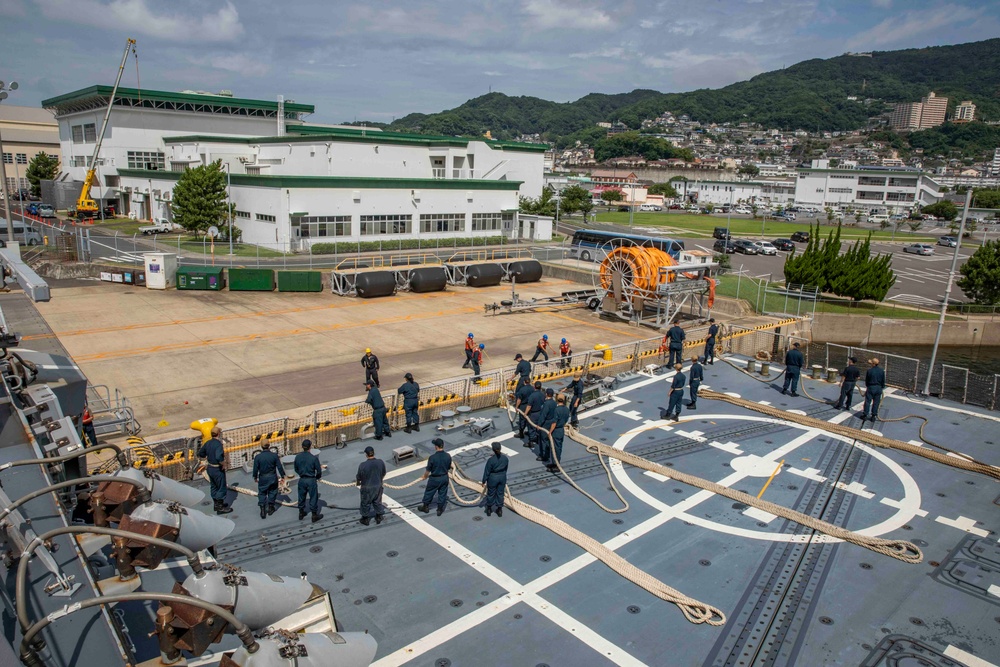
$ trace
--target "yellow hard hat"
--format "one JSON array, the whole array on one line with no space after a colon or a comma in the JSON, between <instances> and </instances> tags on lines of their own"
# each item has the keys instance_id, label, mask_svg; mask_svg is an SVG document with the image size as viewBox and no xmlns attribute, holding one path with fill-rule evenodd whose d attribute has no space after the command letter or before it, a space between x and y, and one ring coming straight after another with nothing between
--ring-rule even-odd
<instances>
[{"instance_id":1,"label":"yellow hard hat","mask_svg":"<svg viewBox=\"0 0 1000 667\"><path fill-rule=\"evenodd\" d=\"M371 349L370 348L366 348L365 352L367 353L371 353Z\"/></svg>"}]
</instances>

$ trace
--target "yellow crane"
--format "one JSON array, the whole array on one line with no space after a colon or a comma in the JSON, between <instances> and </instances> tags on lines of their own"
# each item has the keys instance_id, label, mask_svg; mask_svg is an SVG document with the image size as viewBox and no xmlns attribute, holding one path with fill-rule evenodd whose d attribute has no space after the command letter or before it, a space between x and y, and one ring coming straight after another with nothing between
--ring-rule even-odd
<instances>
[{"instance_id":1,"label":"yellow crane","mask_svg":"<svg viewBox=\"0 0 1000 667\"><path fill-rule=\"evenodd\" d=\"M124 67L130 51L134 51L135 39L128 38L116 79L103 120L95 148L76 206L76 216L81 219L95 217L99 212L98 204L91 198L91 190L96 178L97 161L105 134L115 98L122 76Z\"/></svg>"}]
</instances>

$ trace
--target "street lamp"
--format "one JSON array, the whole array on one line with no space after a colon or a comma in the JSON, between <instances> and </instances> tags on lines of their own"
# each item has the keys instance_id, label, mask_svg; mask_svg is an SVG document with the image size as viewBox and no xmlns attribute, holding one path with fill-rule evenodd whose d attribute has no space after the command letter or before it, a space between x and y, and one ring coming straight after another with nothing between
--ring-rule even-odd
<instances>
[{"instance_id":1,"label":"street lamp","mask_svg":"<svg viewBox=\"0 0 1000 667\"><path fill-rule=\"evenodd\" d=\"M229 254L232 262L233 252L233 226L232 213L231 190L230 167L230 163L225 161L227 181L227 208L228 226L229 248Z\"/></svg>"},{"instance_id":2,"label":"street lamp","mask_svg":"<svg viewBox=\"0 0 1000 667\"><path fill-rule=\"evenodd\" d=\"M0 192L2 192L4 199L4 205L7 222L7 233L9 242L14 242L15 238L14 235L11 202L7 186L7 181L5 167L3 161L3 150L2 137L0 137ZM8 91L12 92L18 89L18 83L13 81L8 84L0 80L0 103L9 97Z\"/></svg>"}]
</instances>

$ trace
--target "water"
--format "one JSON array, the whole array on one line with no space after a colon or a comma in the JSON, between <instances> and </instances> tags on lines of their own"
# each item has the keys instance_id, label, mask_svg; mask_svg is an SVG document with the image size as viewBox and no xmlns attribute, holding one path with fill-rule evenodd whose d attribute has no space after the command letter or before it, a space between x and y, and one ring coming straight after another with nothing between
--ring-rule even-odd
<instances>
[{"instance_id":1,"label":"water","mask_svg":"<svg viewBox=\"0 0 1000 667\"><path fill-rule=\"evenodd\" d=\"M993 374L1000 374L1000 347L977 346L973 347L959 346L957 347L940 347L936 359L935 365L944 364L965 368L975 373L988 375ZM922 366L930 362L933 346L913 345L877 345L870 348L879 351L921 360Z\"/></svg>"}]
</instances>

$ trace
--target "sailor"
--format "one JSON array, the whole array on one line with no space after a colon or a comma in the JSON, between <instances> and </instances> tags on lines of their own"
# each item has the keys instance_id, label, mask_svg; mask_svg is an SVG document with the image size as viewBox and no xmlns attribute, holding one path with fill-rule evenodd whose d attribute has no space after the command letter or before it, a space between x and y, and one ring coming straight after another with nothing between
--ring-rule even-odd
<instances>
[{"instance_id":1,"label":"sailor","mask_svg":"<svg viewBox=\"0 0 1000 667\"><path fill-rule=\"evenodd\" d=\"M562 368L569 367L571 362L572 350L571 345L566 338L562 338L559 346L560 354L560 367Z\"/></svg>"},{"instance_id":2,"label":"sailor","mask_svg":"<svg viewBox=\"0 0 1000 667\"><path fill-rule=\"evenodd\" d=\"M536 422L539 426L538 433L538 443L539 451L536 460L544 462L548 465L551 464L551 445L550 436L555 419L556 403L554 399L554 391L551 387L545 390L545 399L538 414Z\"/></svg>"},{"instance_id":3,"label":"sailor","mask_svg":"<svg viewBox=\"0 0 1000 667\"><path fill-rule=\"evenodd\" d=\"M528 396L526 413L531 423L528 426L528 447L532 447L537 443L539 434L537 429L540 425L541 413L542 408L545 401L545 394L540 381L536 381L533 386L533 392Z\"/></svg>"},{"instance_id":4,"label":"sailor","mask_svg":"<svg viewBox=\"0 0 1000 667\"><path fill-rule=\"evenodd\" d=\"M452 468L452 456L444 451L445 443L441 438L435 438L431 441L435 447L435 452L428 459L426 469L421 479L428 479L422 501L417 510L428 514L430 504L436 493L437 497L437 516L442 515L447 505L449 480L448 475Z\"/></svg>"},{"instance_id":5,"label":"sailor","mask_svg":"<svg viewBox=\"0 0 1000 667\"><path fill-rule=\"evenodd\" d=\"M849 357L847 366L840 373L842 380L840 390L840 395L834 409L849 410L853 400L853 396L857 381L860 379L860 370L855 365L857 361L855 357Z\"/></svg>"},{"instance_id":6,"label":"sailor","mask_svg":"<svg viewBox=\"0 0 1000 667\"><path fill-rule=\"evenodd\" d=\"M794 397L798 396L797 391L802 367L805 363L804 355L799 351L800 344L797 342L792 342L792 349L787 351L784 359L785 369L785 377L782 392L782 394L788 394L791 388L790 395Z\"/></svg>"},{"instance_id":7,"label":"sailor","mask_svg":"<svg viewBox=\"0 0 1000 667\"><path fill-rule=\"evenodd\" d=\"M561 461L562 447L565 433L564 428L570 419L570 411L566 404L566 398L563 394L559 394L556 398L556 407L554 411L553 420L549 428L552 439L553 452L551 454L551 459L547 466L550 471L554 471L558 469L557 462Z\"/></svg>"},{"instance_id":8,"label":"sailor","mask_svg":"<svg viewBox=\"0 0 1000 667\"><path fill-rule=\"evenodd\" d=\"M528 400L534 391L529 378L519 378L517 390L515 392L515 407L518 413L517 422L517 426L518 430L516 436L522 440L525 436L525 431L528 426L527 421L523 413L529 410ZM525 444L526 447L530 447L530 444Z\"/></svg>"},{"instance_id":9,"label":"sailor","mask_svg":"<svg viewBox=\"0 0 1000 667\"><path fill-rule=\"evenodd\" d=\"M474 372L473 381L479 381L480 379L481 367L485 345L480 343L474 351L470 362Z\"/></svg>"},{"instance_id":10,"label":"sailor","mask_svg":"<svg viewBox=\"0 0 1000 667\"><path fill-rule=\"evenodd\" d=\"M530 361L524 360L521 353L516 354L514 359L517 363L514 375L511 376L510 381L520 378L521 380L530 381L532 367Z\"/></svg>"},{"instance_id":11,"label":"sailor","mask_svg":"<svg viewBox=\"0 0 1000 667\"><path fill-rule=\"evenodd\" d=\"M318 457L311 452L312 444L311 440L305 439L302 443L302 451L296 455L293 464L294 470L298 477L297 487L298 493L298 506L299 520L303 519L311 511L313 523L323 518L319 511L318 481L322 476L322 467Z\"/></svg>"},{"instance_id":12,"label":"sailor","mask_svg":"<svg viewBox=\"0 0 1000 667\"><path fill-rule=\"evenodd\" d=\"M96 433L93 421L93 416L89 409L89 405L85 404L83 412L81 416L81 424L84 435L90 442L92 446L97 446L98 444Z\"/></svg>"},{"instance_id":13,"label":"sailor","mask_svg":"<svg viewBox=\"0 0 1000 667\"><path fill-rule=\"evenodd\" d=\"M465 341L465 346L464 348L466 360L462 367L464 369L469 368L471 361L473 352L476 346L473 333L469 332Z\"/></svg>"},{"instance_id":14,"label":"sailor","mask_svg":"<svg viewBox=\"0 0 1000 667\"><path fill-rule=\"evenodd\" d=\"M411 373L406 373L404 377L405 381L403 385L398 389L398 393L403 396L403 406L405 413L405 417L406 425L403 430L407 433L411 433L411 429L419 432L419 393L420 389L419 385L415 382Z\"/></svg>"},{"instance_id":15,"label":"sailor","mask_svg":"<svg viewBox=\"0 0 1000 667\"><path fill-rule=\"evenodd\" d=\"M676 323L668 330L665 338L668 342L669 358L667 363L670 367L682 362L682 358L683 342L686 337L684 330Z\"/></svg>"},{"instance_id":16,"label":"sailor","mask_svg":"<svg viewBox=\"0 0 1000 667\"><path fill-rule=\"evenodd\" d=\"M265 438L261 444L262 450L253 458L252 476L258 487L258 501L261 519L274 513L278 490L278 480L285 477L285 472L278 454L271 450L271 445Z\"/></svg>"},{"instance_id":17,"label":"sailor","mask_svg":"<svg viewBox=\"0 0 1000 667\"><path fill-rule=\"evenodd\" d=\"M548 360L548 353L547 351L549 347L548 339L548 335L546 334L537 340L535 353L530 361L534 363L541 354L544 358L547 365Z\"/></svg>"},{"instance_id":18,"label":"sailor","mask_svg":"<svg viewBox=\"0 0 1000 667\"><path fill-rule=\"evenodd\" d=\"M372 512L378 525L383 521L386 509L382 502L383 486L383 480L386 474L386 467L382 460L375 458L375 450L369 445L364 451L367 459L359 465L356 477L356 483L360 488L360 508L361 518L359 522L366 526L370 524Z\"/></svg>"},{"instance_id":19,"label":"sailor","mask_svg":"<svg viewBox=\"0 0 1000 667\"><path fill-rule=\"evenodd\" d=\"M201 446L197 453L198 458L205 461L207 468L207 472L210 482L210 494L212 498L216 514L226 514L232 512L232 508L225 503L228 492L226 476L226 457L220 437L222 431L218 426L214 426L211 431L212 437Z\"/></svg>"},{"instance_id":20,"label":"sailor","mask_svg":"<svg viewBox=\"0 0 1000 667\"><path fill-rule=\"evenodd\" d=\"M676 422L679 421L681 407L685 384L687 379L682 371L682 366L679 362L673 366L676 372L673 378L669 394L669 401L667 411L667 418L671 419Z\"/></svg>"},{"instance_id":21,"label":"sailor","mask_svg":"<svg viewBox=\"0 0 1000 667\"><path fill-rule=\"evenodd\" d=\"M365 403L371 406L372 410L372 417L376 440L383 440L383 433L387 437L391 437L390 428L386 412L386 407L383 399L377 387L370 380L365 384L368 392Z\"/></svg>"},{"instance_id":22,"label":"sailor","mask_svg":"<svg viewBox=\"0 0 1000 667\"><path fill-rule=\"evenodd\" d=\"M882 396L886 383L885 371L879 365L879 360L876 356L869 361L871 367L867 371L865 377L866 392L864 402L862 420L879 421L878 414Z\"/></svg>"},{"instance_id":23,"label":"sailor","mask_svg":"<svg viewBox=\"0 0 1000 667\"><path fill-rule=\"evenodd\" d=\"M709 322L710 324L706 341L704 353L705 360L708 365L713 365L715 356L715 351L716 339L719 329L718 325L715 324L715 319L710 317Z\"/></svg>"},{"instance_id":24,"label":"sailor","mask_svg":"<svg viewBox=\"0 0 1000 667\"><path fill-rule=\"evenodd\" d=\"M485 512L487 516L495 512L498 517L502 516L503 506L506 486L507 472L509 465L509 458L503 453L500 442L493 442L491 446L493 454L488 460L484 469L482 480L486 487L486 494L483 502L486 508Z\"/></svg>"},{"instance_id":25,"label":"sailor","mask_svg":"<svg viewBox=\"0 0 1000 667\"><path fill-rule=\"evenodd\" d=\"M699 356L693 356L691 359L692 364L689 370L689 382L690 402L687 408L695 411L700 385L704 377L704 372L703 367L699 362Z\"/></svg>"},{"instance_id":26,"label":"sailor","mask_svg":"<svg viewBox=\"0 0 1000 667\"><path fill-rule=\"evenodd\" d=\"M365 370L365 384L371 383L376 387L380 387L378 373L380 366L377 356L373 354L370 348L366 348L365 353L361 360L361 364Z\"/></svg>"},{"instance_id":27,"label":"sailor","mask_svg":"<svg viewBox=\"0 0 1000 667\"><path fill-rule=\"evenodd\" d=\"M573 381L566 387L564 391L572 391L572 395L569 400L570 420L570 425L574 427L579 427L578 414L578 410L582 402L584 387L583 374L579 370L573 374Z\"/></svg>"}]
</instances>

